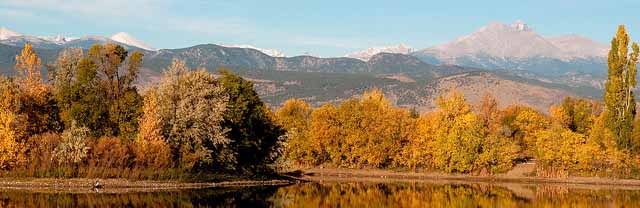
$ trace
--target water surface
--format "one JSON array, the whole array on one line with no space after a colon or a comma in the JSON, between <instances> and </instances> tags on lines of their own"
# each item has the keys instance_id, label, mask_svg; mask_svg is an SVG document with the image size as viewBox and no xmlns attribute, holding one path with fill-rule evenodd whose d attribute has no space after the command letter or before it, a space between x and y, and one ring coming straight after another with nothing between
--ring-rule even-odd
<instances>
[{"instance_id":1,"label":"water surface","mask_svg":"<svg viewBox=\"0 0 640 208\"><path fill-rule=\"evenodd\" d=\"M83 190L70 192L58 190L20 190L4 189L0 190L0 207L640 207L640 190L631 187L568 185L461 183L396 182L392 183L368 182L324 182L322 183L307 183L284 186L264 186L175 190L145 191Z\"/></svg>"}]
</instances>

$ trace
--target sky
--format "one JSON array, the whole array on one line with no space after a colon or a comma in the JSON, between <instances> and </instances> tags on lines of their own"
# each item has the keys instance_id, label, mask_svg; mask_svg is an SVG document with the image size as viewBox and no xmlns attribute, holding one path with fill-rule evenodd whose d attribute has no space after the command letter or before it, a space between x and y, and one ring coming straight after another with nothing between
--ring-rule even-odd
<instances>
[{"instance_id":1,"label":"sky","mask_svg":"<svg viewBox=\"0 0 640 208\"><path fill-rule=\"evenodd\" d=\"M520 18L542 36L554 36L566 34L578 34L607 44L613 36L619 24L625 24L632 39L640 41L640 0L605 1L601 0L577 0L493 1L489 0L473 1L442 0L436 1L417 0L413 1L391 0L374 1L342 0L232 0L228 1L220 0L0 0L0 26L24 34L50 36L61 34L72 37L91 35L110 36L118 32L125 32L157 48L182 48L204 43L225 44L246 44L279 50L290 56L308 54L326 57L341 55L375 46L396 45L402 43L420 49L448 42L457 37L468 34L491 22L500 22L508 24Z\"/></svg>"}]
</instances>

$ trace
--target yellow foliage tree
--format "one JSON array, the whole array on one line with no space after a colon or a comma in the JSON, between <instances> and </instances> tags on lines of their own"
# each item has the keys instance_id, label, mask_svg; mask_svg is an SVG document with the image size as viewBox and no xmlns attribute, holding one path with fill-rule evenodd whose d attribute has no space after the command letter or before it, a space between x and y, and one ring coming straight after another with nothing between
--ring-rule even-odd
<instances>
[{"instance_id":1,"label":"yellow foliage tree","mask_svg":"<svg viewBox=\"0 0 640 208\"><path fill-rule=\"evenodd\" d=\"M21 143L22 140L25 136L25 117L18 114L18 112L20 105L20 92L17 86L9 80L5 79L0 79L0 157L0 169L8 169L20 164L20 152L22 152Z\"/></svg>"},{"instance_id":2,"label":"yellow foliage tree","mask_svg":"<svg viewBox=\"0 0 640 208\"><path fill-rule=\"evenodd\" d=\"M26 43L20 54L15 57L16 62L15 69L18 73L18 77L15 81L18 87L20 93L18 97L20 104L15 112L19 114L24 114L28 122L26 122L28 134L36 134L46 132L51 122L56 122L54 117L54 112L50 103L51 94L48 86L43 83L40 69L42 64L40 59L31 45L32 44Z\"/></svg>"},{"instance_id":3,"label":"yellow foliage tree","mask_svg":"<svg viewBox=\"0 0 640 208\"><path fill-rule=\"evenodd\" d=\"M332 161L331 155L338 155L341 140L344 140L340 122L338 119L339 113L335 106L331 104L326 104L314 110L311 114L311 119L309 133L307 156L305 160L311 164L320 165L320 164Z\"/></svg>"},{"instance_id":4,"label":"yellow foliage tree","mask_svg":"<svg viewBox=\"0 0 640 208\"><path fill-rule=\"evenodd\" d=\"M20 157L21 147L20 143L16 140L21 137L21 132L15 130L16 120L16 115L13 113L4 109L0 109L0 169L9 169L14 167L20 164Z\"/></svg>"},{"instance_id":5,"label":"yellow foliage tree","mask_svg":"<svg viewBox=\"0 0 640 208\"><path fill-rule=\"evenodd\" d=\"M309 104L300 99L288 99L284 104L275 114L277 123L283 127L284 127L287 132L285 136L285 141L283 149L283 157L287 160L300 165L305 164L306 166L310 162L308 154L309 147L308 144L310 143L308 140L310 120L312 110Z\"/></svg>"},{"instance_id":6,"label":"yellow foliage tree","mask_svg":"<svg viewBox=\"0 0 640 208\"><path fill-rule=\"evenodd\" d=\"M525 158L534 156L532 150L535 146L535 133L541 130L547 129L551 123L547 116L529 107L514 105L502 110L501 120L502 126L501 135L509 138L520 146L522 151L520 156Z\"/></svg>"},{"instance_id":7,"label":"yellow foliage tree","mask_svg":"<svg viewBox=\"0 0 640 208\"><path fill-rule=\"evenodd\" d=\"M343 149L342 153L349 153L352 165L365 165L375 167L383 167L394 166L401 152L402 146L413 131L414 121L407 110L394 108L385 98L381 90L375 88L374 90L363 93L363 98L354 104L356 106L341 106L340 111L340 115L350 115L349 112L355 113L352 118L344 118L349 121L346 129L346 145L351 151L347 152L349 149Z\"/></svg>"},{"instance_id":8,"label":"yellow foliage tree","mask_svg":"<svg viewBox=\"0 0 640 208\"><path fill-rule=\"evenodd\" d=\"M134 149L136 166L139 168L168 168L171 164L171 149L169 145L166 141L162 133L163 118L158 113L159 107L156 90L154 89L148 91L144 99L143 111L143 115L139 122L139 131L134 143Z\"/></svg>"},{"instance_id":9,"label":"yellow foliage tree","mask_svg":"<svg viewBox=\"0 0 640 208\"><path fill-rule=\"evenodd\" d=\"M405 165L412 167L430 167L449 172L460 172L465 173L483 169L490 172L499 172L507 170L512 167L515 156L519 149L512 141L489 134L485 126L485 120L479 119L477 115L471 111L471 107L466 101L463 95L453 90L449 96L441 96L438 100L438 109L419 119L418 124L418 135L411 140L403 152L406 159Z\"/></svg>"}]
</instances>

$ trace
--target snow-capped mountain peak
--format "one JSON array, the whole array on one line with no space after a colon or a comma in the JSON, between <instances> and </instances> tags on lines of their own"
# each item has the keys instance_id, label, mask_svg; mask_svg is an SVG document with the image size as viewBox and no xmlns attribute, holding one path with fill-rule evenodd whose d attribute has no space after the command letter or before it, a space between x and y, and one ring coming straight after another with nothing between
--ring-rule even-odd
<instances>
[{"instance_id":1,"label":"snow-capped mountain peak","mask_svg":"<svg viewBox=\"0 0 640 208\"><path fill-rule=\"evenodd\" d=\"M286 55L282 52L278 50L274 49L267 49L261 48L251 45L241 44L237 44L239 45L222 45L220 46L231 48L247 48L257 50L263 53L273 57L286 57Z\"/></svg>"},{"instance_id":2,"label":"snow-capped mountain peak","mask_svg":"<svg viewBox=\"0 0 640 208\"><path fill-rule=\"evenodd\" d=\"M426 52L447 59L464 56L478 54L501 58L513 57L515 58L538 57L546 57L563 58L564 54L555 46L544 38L533 31L523 21L517 21L510 25L503 24L495 22L481 28L472 34L460 37L450 42L424 50Z\"/></svg>"},{"instance_id":3,"label":"snow-capped mountain peak","mask_svg":"<svg viewBox=\"0 0 640 208\"><path fill-rule=\"evenodd\" d=\"M531 31L531 29L524 21L520 20L515 20L511 25L511 27L519 31Z\"/></svg>"},{"instance_id":4,"label":"snow-capped mountain peak","mask_svg":"<svg viewBox=\"0 0 640 208\"><path fill-rule=\"evenodd\" d=\"M394 46L373 47L360 51L353 52L346 55L345 56L345 57L354 58L366 61L370 59L373 56L379 53L391 53L408 54L414 51L414 49L405 44L401 43L401 44Z\"/></svg>"},{"instance_id":5,"label":"snow-capped mountain peak","mask_svg":"<svg viewBox=\"0 0 640 208\"><path fill-rule=\"evenodd\" d=\"M38 38L48 41L55 42L53 43L59 44L63 44L69 41L75 40L79 38L77 38L67 37L63 35L59 34L55 36L38 36Z\"/></svg>"},{"instance_id":6,"label":"snow-capped mountain peak","mask_svg":"<svg viewBox=\"0 0 640 208\"><path fill-rule=\"evenodd\" d=\"M157 51L157 49L143 42L124 32L120 32L110 37L112 40L125 44L143 49L151 51Z\"/></svg>"},{"instance_id":7,"label":"snow-capped mountain peak","mask_svg":"<svg viewBox=\"0 0 640 208\"><path fill-rule=\"evenodd\" d=\"M432 47L418 52L420 53L429 54L447 62L451 62L461 57L490 57L500 59L513 58L518 59L538 57L565 60L571 60L576 58L605 57L608 50L608 46L577 35L567 35L550 38L543 37L530 28L526 23L520 20L517 20L509 25L496 22L491 23L483 27L471 34L460 37L450 42Z\"/></svg>"},{"instance_id":8,"label":"snow-capped mountain peak","mask_svg":"<svg viewBox=\"0 0 640 208\"><path fill-rule=\"evenodd\" d=\"M0 40L5 40L14 37L18 37L23 35L21 34L16 32L8 29L4 27L0 27Z\"/></svg>"}]
</instances>

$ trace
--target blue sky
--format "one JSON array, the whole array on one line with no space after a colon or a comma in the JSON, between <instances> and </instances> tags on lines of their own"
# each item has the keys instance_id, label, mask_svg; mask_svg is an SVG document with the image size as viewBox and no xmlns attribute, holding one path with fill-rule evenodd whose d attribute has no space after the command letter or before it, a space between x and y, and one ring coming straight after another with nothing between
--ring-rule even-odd
<instances>
[{"instance_id":1,"label":"blue sky","mask_svg":"<svg viewBox=\"0 0 640 208\"><path fill-rule=\"evenodd\" d=\"M123 31L157 48L181 48L203 43L230 44L249 44L264 48L279 49L289 56L307 53L323 56L340 56L352 51L370 47L405 43L416 48L424 48L446 42L456 37L470 33L493 21L510 23L518 19L525 21L539 33L545 36L552 36L564 34L579 34L607 44L619 24L625 24L633 40L640 40L640 0L603 1L547 0L527 1L457 1L453 0L427 1L363 1L329 0L318 1L260 0L250 1L180 0L0 0L0 25L21 33L37 35L50 35L63 34L67 36L101 35L108 36Z\"/></svg>"}]
</instances>

